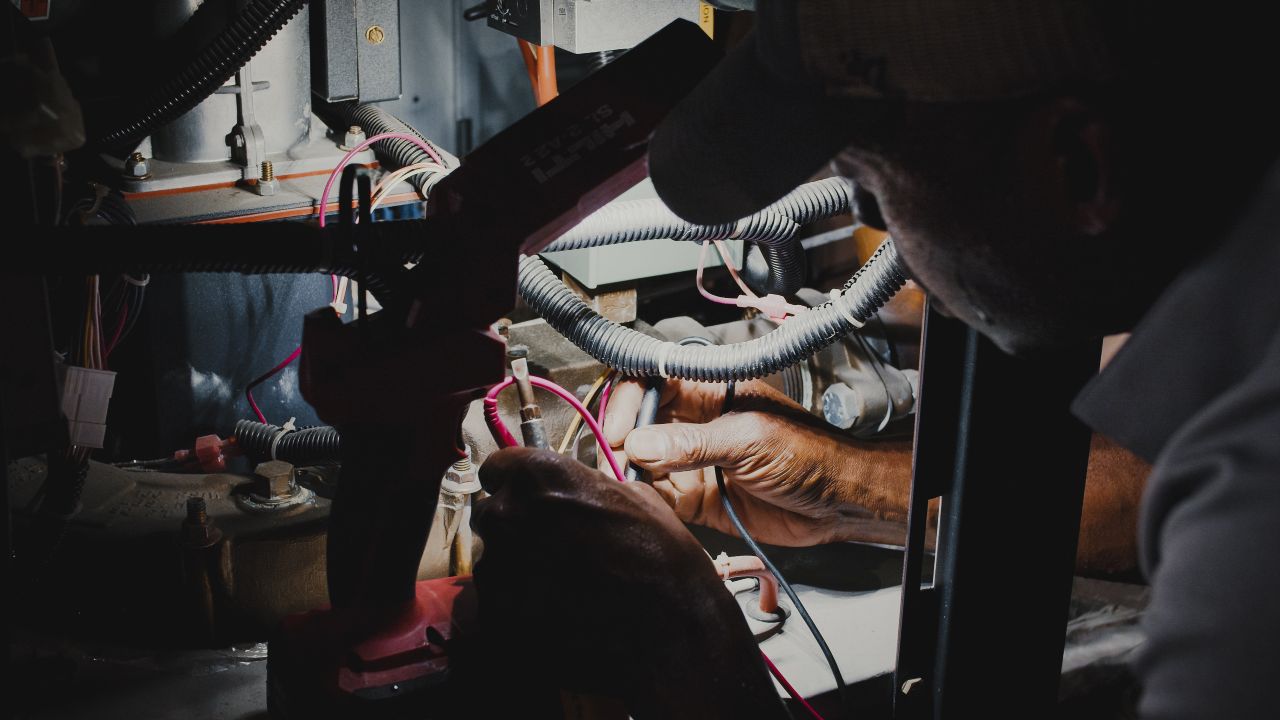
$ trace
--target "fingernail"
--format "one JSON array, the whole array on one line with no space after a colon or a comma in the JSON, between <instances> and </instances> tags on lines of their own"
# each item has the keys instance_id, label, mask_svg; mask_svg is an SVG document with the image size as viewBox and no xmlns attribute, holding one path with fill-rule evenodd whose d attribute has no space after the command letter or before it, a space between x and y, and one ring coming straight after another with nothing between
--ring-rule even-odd
<instances>
[{"instance_id":1,"label":"fingernail","mask_svg":"<svg viewBox=\"0 0 1280 720\"><path fill-rule=\"evenodd\" d=\"M670 452L670 442L666 433L656 430L641 428L633 431L627 438L625 445L628 456L635 460L643 462L651 462L666 459Z\"/></svg>"}]
</instances>

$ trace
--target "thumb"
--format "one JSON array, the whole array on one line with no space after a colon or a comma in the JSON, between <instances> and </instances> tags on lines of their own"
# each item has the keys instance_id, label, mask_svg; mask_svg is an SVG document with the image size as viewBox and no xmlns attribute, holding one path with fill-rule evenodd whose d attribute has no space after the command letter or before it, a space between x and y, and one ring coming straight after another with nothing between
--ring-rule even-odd
<instances>
[{"instance_id":1,"label":"thumb","mask_svg":"<svg viewBox=\"0 0 1280 720\"><path fill-rule=\"evenodd\" d=\"M640 466L656 473L667 473L698 469L710 466L734 464L746 457L754 444L744 433L740 423L728 422L729 417L722 417L706 424L680 423L648 426L634 430L626 437L625 446L628 459Z\"/></svg>"}]
</instances>

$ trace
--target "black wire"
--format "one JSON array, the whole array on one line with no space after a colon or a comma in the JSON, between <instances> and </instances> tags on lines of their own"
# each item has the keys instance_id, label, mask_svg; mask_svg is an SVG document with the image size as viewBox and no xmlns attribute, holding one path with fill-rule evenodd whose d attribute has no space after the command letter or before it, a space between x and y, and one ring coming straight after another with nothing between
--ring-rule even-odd
<instances>
[{"instance_id":1,"label":"black wire","mask_svg":"<svg viewBox=\"0 0 1280 720\"><path fill-rule=\"evenodd\" d=\"M722 469L717 465L714 470L722 505L732 524L739 535L775 578L812 634L825 658L835 681L846 715L848 710L846 685L838 665L825 639L796 593L777 567L767 556L745 526L735 510L729 498ZM722 415L729 413L735 394L735 382L729 381L726 387L726 393L721 409Z\"/></svg>"}]
</instances>

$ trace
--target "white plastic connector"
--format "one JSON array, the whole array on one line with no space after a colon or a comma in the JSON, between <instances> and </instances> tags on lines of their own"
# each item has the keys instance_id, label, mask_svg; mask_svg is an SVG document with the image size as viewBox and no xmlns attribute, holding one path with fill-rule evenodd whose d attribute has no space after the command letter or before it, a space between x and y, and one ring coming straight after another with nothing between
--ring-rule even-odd
<instances>
[{"instance_id":1,"label":"white plastic connector","mask_svg":"<svg viewBox=\"0 0 1280 720\"><path fill-rule=\"evenodd\" d=\"M68 421L71 443L83 447L102 448L109 405L113 392L116 373L112 371L91 369L68 365L64 378L62 400L62 410Z\"/></svg>"}]
</instances>

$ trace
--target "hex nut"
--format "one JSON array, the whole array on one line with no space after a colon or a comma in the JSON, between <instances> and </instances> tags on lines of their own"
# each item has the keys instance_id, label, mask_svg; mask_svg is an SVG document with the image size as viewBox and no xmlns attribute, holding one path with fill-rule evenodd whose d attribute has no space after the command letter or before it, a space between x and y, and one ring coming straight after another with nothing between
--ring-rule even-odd
<instances>
[{"instance_id":1,"label":"hex nut","mask_svg":"<svg viewBox=\"0 0 1280 720\"><path fill-rule=\"evenodd\" d=\"M148 159L139 152L134 152L125 160L123 173L126 178L137 180L142 180L150 177L151 171Z\"/></svg>"},{"instance_id":2,"label":"hex nut","mask_svg":"<svg viewBox=\"0 0 1280 720\"><path fill-rule=\"evenodd\" d=\"M844 383L835 383L827 388L822 399L824 417L829 424L841 429L848 429L854 426L862 415L864 410L864 403L859 393L854 390Z\"/></svg>"}]
</instances>

